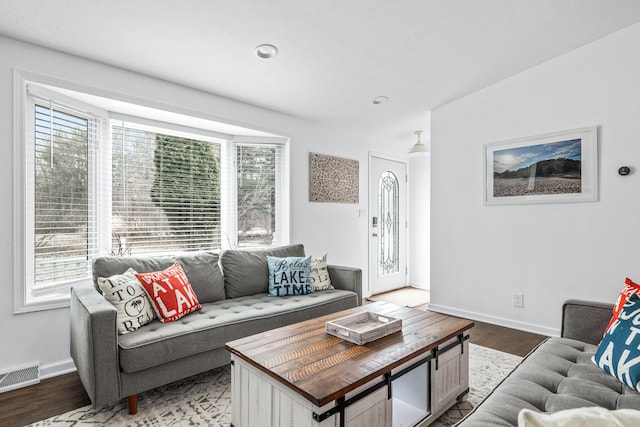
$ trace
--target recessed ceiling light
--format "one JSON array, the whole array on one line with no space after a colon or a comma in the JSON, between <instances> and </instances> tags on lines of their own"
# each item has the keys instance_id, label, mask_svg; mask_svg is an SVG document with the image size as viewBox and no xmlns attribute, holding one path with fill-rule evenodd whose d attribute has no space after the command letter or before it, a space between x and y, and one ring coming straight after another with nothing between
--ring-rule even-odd
<instances>
[{"instance_id":1,"label":"recessed ceiling light","mask_svg":"<svg viewBox=\"0 0 640 427\"><path fill-rule=\"evenodd\" d=\"M274 57L278 54L278 50L274 45L268 44L263 44L256 47L255 52L257 56L263 59L269 59Z\"/></svg>"},{"instance_id":2,"label":"recessed ceiling light","mask_svg":"<svg viewBox=\"0 0 640 427\"><path fill-rule=\"evenodd\" d=\"M377 105L386 103L388 101L388 97L384 96L377 96L372 101L374 105Z\"/></svg>"}]
</instances>

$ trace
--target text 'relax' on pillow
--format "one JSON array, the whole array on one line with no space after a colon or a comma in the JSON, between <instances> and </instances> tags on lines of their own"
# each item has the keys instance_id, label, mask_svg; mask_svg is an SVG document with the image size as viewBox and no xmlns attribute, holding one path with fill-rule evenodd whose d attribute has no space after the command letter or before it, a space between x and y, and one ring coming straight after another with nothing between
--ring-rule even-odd
<instances>
[{"instance_id":1,"label":"text 'relax' on pillow","mask_svg":"<svg viewBox=\"0 0 640 427\"><path fill-rule=\"evenodd\" d=\"M201 308L201 306L179 262L177 262L163 271L139 274L135 274L153 303L156 313L161 321L165 323L177 320L190 313Z\"/></svg>"},{"instance_id":2,"label":"text 'relax' on pillow","mask_svg":"<svg viewBox=\"0 0 640 427\"><path fill-rule=\"evenodd\" d=\"M614 305L613 310L613 315L605 331L615 322L618 317L621 310L629 297L635 293L636 294L640 295L640 285L634 282L631 279L627 278L625 280L625 285L623 289L620 293L617 300Z\"/></svg>"},{"instance_id":3,"label":"text 'relax' on pillow","mask_svg":"<svg viewBox=\"0 0 640 427\"><path fill-rule=\"evenodd\" d=\"M110 302L117 310L116 318L118 333L123 334L131 332L152 321L155 317L154 310L148 296L135 275L136 271L130 268L125 273L104 278L100 277L96 281L106 300Z\"/></svg>"},{"instance_id":4,"label":"text 'relax' on pillow","mask_svg":"<svg viewBox=\"0 0 640 427\"><path fill-rule=\"evenodd\" d=\"M633 389L640 391L640 296L634 293L625 303L616 320L607 330L595 354L592 358L593 362L602 369Z\"/></svg>"},{"instance_id":5,"label":"text 'relax' on pillow","mask_svg":"<svg viewBox=\"0 0 640 427\"><path fill-rule=\"evenodd\" d=\"M310 267L309 281L315 292L328 289L335 289L331 284L327 266L327 253L321 258L312 259Z\"/></svg>"},{"instance_id":6,"label":"text 'relax' on pillow","mask_svg":"<svg viewBox=\"0 0 640 427\"><path fill-rule=\"evenodd\" d=\"M289 257L281 258L268 256L267 259L269 274L269 296L302 295L312 293L315 291L309 281L309 277L311 261L311 257Z\"/></svg>"}]
</instances>

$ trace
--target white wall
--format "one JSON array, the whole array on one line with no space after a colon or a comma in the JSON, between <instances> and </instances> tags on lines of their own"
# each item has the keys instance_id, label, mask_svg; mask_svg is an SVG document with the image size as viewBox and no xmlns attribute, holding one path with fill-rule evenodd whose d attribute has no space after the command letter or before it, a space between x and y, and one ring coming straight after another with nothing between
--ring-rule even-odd
<instances>
[{"instance_id":1,"label":"white wall","mask_svg":"<svg viewBox=\"0 0 640 427\"><path fill-rule=\"evenodd\" d=\"M432 112L432 256L431 291L433 309L549 334L559 334L562 302L570 297L614 302L626 276L640 280L639 244L640 238L640 132L640 23L556 59L552 60ZM498 141L582 127L597 125L599 130L599 202L590 203L483 206L483 144ZM513 308L513 292L524 292L524 308ZM616 169L623 165L630 165L636 172L626 177L619 176Z\"/></svg>"},{"instance_id":2,"label":"white wall","mask_svg":"<svg viewBox=\"0 0 640 427\"><path fill-rule=\"evenodd\" d=\"M2 199L6 202L0 205L0 271L4 272L0 284L4 297L0 299L0 341L4 344L0 355L0 372L34 362L40 362L43 376L55 375L73 367L69 355L69 323L68 308L15 315L12 307L13 245L12 239L13 209L11 204L13 188L12 162L13 140L13 70L17 69L45 75L110 92L115 92L201 113L212 119L283 135L291 138L291 242L304 242L307 253L317 255L328 252L329 263L357 266L363 269L363 277L367 278L367 218L358 216L358 209L367 209L367 154L369 150L402 156L408 148L405 141L396 141L379 133L348 132L312 124L296 118L112 67L6 38L0 36L0 142L3 154L0 158L0 184ZM308 155L310 151L357 159L360 163L360 203L356 205L308 203Z\"/></svg>"},{"instance_id":3,"label":"white wall","mask_svg":"<svg viewBox=\"0 0 640 427\"><path fill-rule=\"evenodd\" d=\"M430 289L430 224L431 156L424 157L410 157L409 162L409 180L410 184L409 193L409 281L410 286L426 289ZM421 140L429 147L430 136L427 130Z\"/></svg>"}]
</instances>

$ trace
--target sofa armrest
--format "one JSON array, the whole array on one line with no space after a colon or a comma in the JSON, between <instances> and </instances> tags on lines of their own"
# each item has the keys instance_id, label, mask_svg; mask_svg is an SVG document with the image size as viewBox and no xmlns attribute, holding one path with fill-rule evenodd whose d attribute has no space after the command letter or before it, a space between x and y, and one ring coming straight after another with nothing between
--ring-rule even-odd
<instances>
[{"instance_id":1,"label":"sofa armrest","mask_svg":"<svg viewBox=\"0 0 640 427\"><path fill-rule=\"evenodd\" d=\"M358 295L358 305L362 305L362 270L358 268L332 265L327 266L332 286L337 289L352 291Z\"/></svg>"},{"instance_id":2,"label":"sofa armrest","mask_svg":"<svg viewBox=\"0 0 640 427\"><path fill-rule=\"evenodd\" d=\"M561 336L567 338L574 339L596 345L600 342L607 326L612 316L612 312L613 304L573 299L569 299L563 305L563 310Z\"/></svg>"},{"instance_id":3,"label":"sofa armrest","mask_svg":"<svg viewBox=\"0 0 640 427\"><path fill-rule=\"evenodd\" d=\"M87 285L72 288L70 302L70 351L82 382L94 406L98 407L120 399L120 374L118 352L118 342L116 318L116 308L110 303L92 286Z\"/></svg>"}]
</instances>

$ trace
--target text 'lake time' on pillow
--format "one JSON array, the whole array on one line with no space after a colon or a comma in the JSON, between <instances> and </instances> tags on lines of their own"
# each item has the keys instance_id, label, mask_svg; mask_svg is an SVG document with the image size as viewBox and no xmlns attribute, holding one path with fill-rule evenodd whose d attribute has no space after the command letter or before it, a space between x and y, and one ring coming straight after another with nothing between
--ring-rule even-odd
<instances>
[{"instance_id":1,"label":"text 'lake time' on pillow","mask_svg":"<svg viewBox=\"0 0 640 427\"><path fill-rule=\"evenodd\" d=\"M315 291L309 281L309 277L311 260L311 256L303 257L291 257L281 258L268 256L267 259L269 275L269 296L302 295L312 293Z\"/></svg>"},{"instance_id":2,"label":"text 'lake time' on pillow","mask_svg":"<svg viewBox=\"0 0 640 427\"><path fill-rule=\"evenodd\" d=\"M179 262L177 262L163 271L140 274L136 274L136 276L153 302L156 313L163 323L174 321L192 312L201 308L201 306Z\"/></svg>"}]
</instances>

